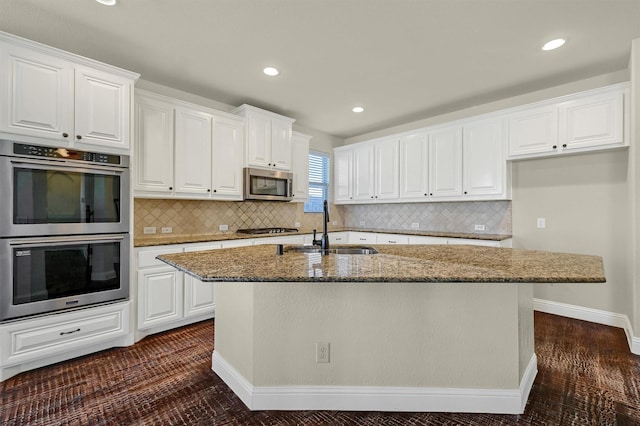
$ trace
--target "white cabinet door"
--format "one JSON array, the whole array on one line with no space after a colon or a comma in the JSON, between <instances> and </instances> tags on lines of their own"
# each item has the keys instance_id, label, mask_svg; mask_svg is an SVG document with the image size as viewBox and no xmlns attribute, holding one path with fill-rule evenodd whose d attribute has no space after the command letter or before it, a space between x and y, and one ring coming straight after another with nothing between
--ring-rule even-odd
<instances>
[{"instance_id":1,"label":"white cabinet door","mask_svg":"<svg viewBox=\"0 0 640 426\"><path fill-rule=\"evenodd\" d=\"M349 244L375 244L377 239L375 233L362 232L355 232L351 231L353 232L349 232Z\"/></svg>"},{"instance_id":2,"label":"white cabinet door","mask_svg":"<svg viewBox=\"0 0 640 426\"><path fill-rule=\"evenodd\" d=\"M134 153L135 165L133 169L134 179L133 186L135 191L139 191L170 194L173 189L174 144L173 140L174 128L173 106L168 103L142 96L136 96L135 109L135 119L136 127Z\"/></svg>"},{"instance_id":3,"label":"white cabinet door","mask_svg":"<svg viewBox=\"0 0 640 426\"><path fill-rule=\"evenodd\" d=\"M433 131L429 136L429 168L430 196L435 198L444 197L458 197L462 195L462 128L458 126Z\"/></svg>"},{"instance_id":4,"label":"white cabinet door","mask_svg":"<svg viewBox=\"0 0 640 426\"><path fill-rule=\"evenodd\" d=\"M556 105L545 106L529 109L509 115L509 156L515 156L537 154L554 152L558 147L558 109Z\"/></svg>"},{"instance_id":5,"label":"white cabinet door","mask_svg":"<svg viewBox=\"0 0 640 426\"><path fill-rule=\"evenodd\" d=\"M376 244L409 244L409 236L405 235L393 234L376 234Z\"/></svg>"},{"instance_id":6,"label":"white cabinet door","mask_svg":"<svg viewBox=\"0 0 640 426\"><path fill-rule=\"evenodd\" d=\"M175 193L192 194L198 194L204 198L208 196L211 189L211 152L212 130L212 115L199 111L181 107L176 107L175 113Z\"/></svg>"},{"instance_id":7,"label":"white cabinet door","mask_svg":"<svg viewBox=\"0 0 640 426\"><path fill-rule=\"evenodd\" d=\"M244 121L220 116L215 116L213 120L212 151L212 168L211 172L212 180L212 196L216 198L224 196L225 198L234 197L238 199L242 199L242 172L243 156L244 134Z\"/></svg>"},{"instance_id":8,"label":"white cabinet door","mask_svg":"<svg viewBox=\"0 0 640 426\"><path fill-rule=\"evenodd\" d=\"M190 275L185 274L184 279L184 317L187 318L202 315L212 315L215 311L215 303L214 282L204 282Z\"/></svg>"},{"instance_id":9,"label":"white cabinet door","mask_svg":"<svg viewBox=\"0 0 640 426\"><path fill-rule=\"evenodd\" d=\"M505 197L505 189L506 161L504 156L505 126L505 119L500 117L472 122L464 126L463 141L463 181L464 195L471 196L488 196Z\"/></svg>"},{"instance_id":10,"label":"white cabinet door","mask_svg":"<svg viewBox=\"0 0 640 426\"><path fill-rule=\"evenodd\" d=\"M180 320L183 316L183 273L172 267L161 267L139 271L137 284L138 288L138 329L144 329Z\"/></svg>"},{"instance_id":11,"label":"white cabinet door","mask_svg":"<svg viewBox=\"0 0 640 426\"><path fill-rule=\"evenodd\" d=\"M380 200L398 199L399 191L399 155L398 139L393 139L375 143L374 151L374 173L375 185L374 200Z\"/></svg>"},{"instance_id":12,"label":"white cabinet door","mask_svg":"<svg viewBox=\"0 0 640 426\"><path fill-rule=\"evenodd\" d=\"M562 143L563 150L570 150L579 149L602 145L624 144L623 120L624 102L624 93L616 92L590 96L560 104L560 139Z\"/></svg>"},{"instance_id":13,"label":"white cabinet door","mask_svg":"<svg viewBox=\"0 0 640 426\"><path fill-rule=\"evenodd\" d=\"M349 242L349 232L330 232L329 235L329 241L330 245L333 244L348 244Z\"/></svg>"},{"instance_id":14,"label":"white cabinet door","mask_svg":"<svg viewBox=\"0 0 640 426\"><path fill-rule=\"evenodd\" d=\"M75 137L78 142L94 144L122 149L129 149L130 115L130 105L132 84L130 80L86 67L76 66L75 71Z\"/></svg>"},{"instance_id":15,"label":"white cabinet door","mask_svg":"<svg viewBox=\"0 0 640 426\"><path fill-rule=\"evenodd\" d=\"M271 124L271 166L281 170L291 170L292 160L292 128L291 123L282 121L276 119L272 119Z\"/></svg>"},{"instance_id":16,"label":"white cabinet door","mask_svg":"<svg viewBox=\"0 0 640 426\"><path fill-rule=\"evenodd\" d=\"M251 166L264 167L270 167L271 163L271 118L258 115L249 115L247 118L247 126L248 130L247 139L247 164Z\"/></svg>"},{"instance_id":17,"label":"white cabinet door","mask_svg":"<svg viewBox=\"0 0 640 426\"><path fill-rule=\"evenodd\" d=\"M334 202L338 203L352 201L353 197L353 150L334 150Z\"/></svg>"},{"instance_id":18,"label":"white cabinet door","mask_svg":"<svg viewBox=\"0 0 640 426\"><path fill-rule=\"evenodd\" d=\"M441 237L419 236L409 236L409 244L422 245L441 245L439 244L446 245L447 243L447 239Z\"/></svg>"},{"instance_id":19,"label":"white cabinet door","mask_svg":"<svg viewBox=\"0 0 640 426\"><path fill-rule=\"evenodd\" d=\"M294 197L293 201L300 202L307 201L309 196L309 143L311 136L296 132L292 132L292 161L293 183L293 193Z\"/></svg>"},{"instance_id":20,"label":"white cabinet door","mask_svg":"<svg viewBox=\"0 0 640 426\"><path fill-rule=\"evenodd\" d=\"M370 144L354 147L353 154L353 174L354 178L353 183L353 199L358 200L364 200L373 201L375 192L374 169L374 159L375 153L374 146Z\"/></svg>"},{"instance_id":21,"label":"white cabinet door","mask_svg":"<svg viewBox=\"0 0 640 426\"><path fill-rule=\"evenodd\" d=\"M0 49L0 61L2 81L0 88L0 101L2 105L0 119L0 130L7 132L61 140L71 140L74 136L73 113L74 109L73 86L74 73L72 63L51 56L10 45L2 45Z\"/></svg>"},{"instance_id":22,"label":"white cabinet door","mask_svg":"<svg viewBox=\"0 0 640 426\"><path fill-rule=\"evenodd\" d=\"M400 140L400 183L399 196L403 199L427 199L429 190L428 185L428 137L426 132L422 132L406 136L403 136Z\"/></svg>"}]
</instances>

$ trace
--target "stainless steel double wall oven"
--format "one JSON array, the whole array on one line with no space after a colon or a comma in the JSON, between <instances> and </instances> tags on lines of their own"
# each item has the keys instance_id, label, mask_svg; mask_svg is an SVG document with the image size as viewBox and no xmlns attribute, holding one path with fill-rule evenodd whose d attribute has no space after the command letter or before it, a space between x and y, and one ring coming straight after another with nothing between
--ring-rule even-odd
<instances>
[{"instance_id":1,"label":"stainless steel double wall oven","mask_svg":"<svg viewBox=\"0 0 640 426\"><path fill-rule=\"evenodd\" d=\"M106 154L18 143L0 140L0 321L122 299L129 298L129 249L130 245L129 156Z\"/></svg>"}]
</instances>

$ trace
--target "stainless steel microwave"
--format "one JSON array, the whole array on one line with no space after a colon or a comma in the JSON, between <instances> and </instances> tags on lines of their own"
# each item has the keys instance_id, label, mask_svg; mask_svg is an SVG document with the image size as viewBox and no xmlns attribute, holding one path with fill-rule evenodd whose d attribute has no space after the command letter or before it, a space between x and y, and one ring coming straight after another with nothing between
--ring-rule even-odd
<instances>
[{"instance_id":1,"label":"stainless steel microwave","mask_svg":"<svg viewBox=\"0 0 640 426\"><path fill-rule=\"evenodd\" d=\"M291 201L293 197L293 173L274 170L268 170L253 168L244 168L244 200L251 200L284 201Z\"/></svg>"}]
</instances>

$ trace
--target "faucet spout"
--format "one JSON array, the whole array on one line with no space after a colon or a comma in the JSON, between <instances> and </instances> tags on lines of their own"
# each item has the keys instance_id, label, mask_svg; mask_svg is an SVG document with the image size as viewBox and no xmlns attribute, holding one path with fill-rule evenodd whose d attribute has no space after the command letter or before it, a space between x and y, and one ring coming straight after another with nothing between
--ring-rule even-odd
<instances>
[{"instance_id":1,"label":"faucet spout","mask_svg":"<svg viewBox=\"0 0 640 426\"><path fill-rule=\"evenodd\" d=\"M322 255L327 255L329 247L328 226L327 226L329 221L328 204L327 200L324 200L323 209L324 218L323 221L323 233L321 239L321 247Z\"/></svg>"}]
</instances>

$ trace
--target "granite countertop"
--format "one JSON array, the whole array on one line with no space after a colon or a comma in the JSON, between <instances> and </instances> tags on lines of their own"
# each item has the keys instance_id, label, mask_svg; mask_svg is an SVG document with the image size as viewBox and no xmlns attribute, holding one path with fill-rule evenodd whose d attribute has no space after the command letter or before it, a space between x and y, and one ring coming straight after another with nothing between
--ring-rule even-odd
<instances>
[{"instance_id":1,"label":"granite countertop","mask_svg":"<svg viewBox=\"0 0 640 426\"><path fill-rule=\"evenodd\" d=\"M138 237L134 239L134 247L143 247L176 244L223 241L242 239L272 237L279 236L313 234L313 229L302 229L298 232L270 234L240 234L236 233L218 234L173 234L148 237ZM488 234L468 233L402 230L365 229L358 228L332 228L328 232L340 232L349 231L379 233L397 234L415 236L426 236L448 238L452 238L475 239L493 241L500 241L511 238L511 235L503 234Z\"/></svg>"},{"instance_id":2,"label":"granite countertop","mask_svg":"<svg viewBox=\"0 0 640 426\"><path fill-rule=\"evenodd\" d=\"M380 253L372 255L327 255L286 252L281 256L276 256L276 245L253 246L157 256L159 259L179 269L204 281L277 282L466 282L597 283L606 281L601 257L503 248L462 245L373 245Z\"/></svg>"}]
</instances>

